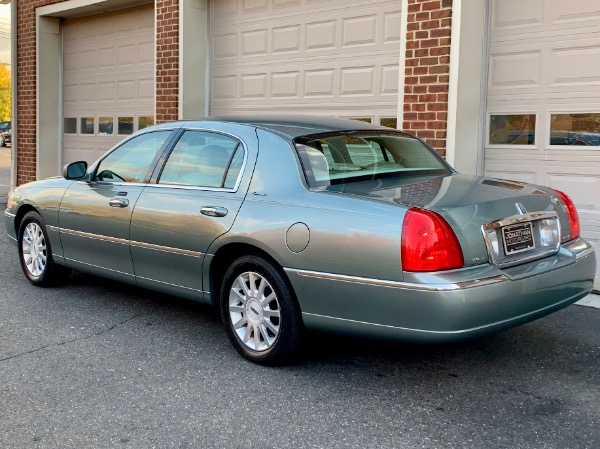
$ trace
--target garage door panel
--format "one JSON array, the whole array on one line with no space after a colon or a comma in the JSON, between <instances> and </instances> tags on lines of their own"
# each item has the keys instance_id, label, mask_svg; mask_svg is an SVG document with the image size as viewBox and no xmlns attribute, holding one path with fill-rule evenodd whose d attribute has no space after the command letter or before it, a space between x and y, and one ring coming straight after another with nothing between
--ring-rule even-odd
<instances>
[{"instance_id":1,"label":"garage door panel","mask_svg":"<svg viewBox=\"0 0 600 449\"><path fill-rule=\"evenodd\" d=\"M264 111L285 104L289 112L306 110L311 106L327 102L330 108L341 104L347 111L350 106L363 111L359 116L375 116L374 108L397 109L397 99L400 38L400 1L382 1L366 4L362 1L336 1L304 2L265 2L261 3L233 2L211 2L211 113L217 115L245 111Z\"/></svg>"},{"instance_id":2,"label":"garage door panel","mask_svg":"<svg viewBox=\"0 0 600 449\"><path fill-rule=\"evenodd\" d=\"M77 121L76 133L63 135L63 163L79 160L94 161L128 134L117 134L119 116L134 121L134 126L128 125L127 133L135 129L139 117L153 116L154 104L154 9L151 5L114 12L65 21L63 25L63 36L64 116ZM83 134L81 128L81 118L91 118L94 122L92 134ZM100 128L101 118L104 124ZM113 123L109 126L111 118Z\"/></svg>"},{"instance_id":3,"label":"garage door panel","mask_svg":"<svg viewBox=\"0 0 600 449\"><path fill-rule=\"evenodd\" d=\"M489 70L487 101L488 115L536 114L535 145L490 145L488 141L491 130L486 128L485 161L485 173L496 177L520 180L548 185L564 191L571 196L579 211L582 235L594 242L597 249L600 238L600 146L575 145L571 146L551 145L551 118L553 114L573 114L600 113L600 3L596 1L576 0L567 2L532 0L492 0ZM580 130L565 131L553 129L555 143L557 138L568 133L581 141ZM600 134L600 127L590 120L587 142L594 142L594 134ZM600 267L596 279L597 289L600 284Z\"/></svg>"}]
</instances>

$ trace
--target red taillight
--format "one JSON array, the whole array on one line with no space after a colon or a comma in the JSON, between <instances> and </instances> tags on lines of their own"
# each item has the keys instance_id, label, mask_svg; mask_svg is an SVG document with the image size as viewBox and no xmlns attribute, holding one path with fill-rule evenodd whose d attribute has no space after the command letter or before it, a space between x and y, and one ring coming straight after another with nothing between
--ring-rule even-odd
<instances>
[{"instance_id":1,"label":"red taillight","mask_svg":"<svg viewBox=\"0 0 600 449\"><path fill-rule=\"evenodd\" d=\"M577 211L573 202L569 196L559 190L553 189L556 192L563 202L566 208L568 218L571 230L570 235L570 239L574 239L580 236L580 225Z\"/></svg>"},{"instance_id":2,"label":"red taillight","mask_svg":"<svg viewBox=\"0 0 600 449\"><path fill-rule=\"evenodd\" d=\"M463 267L464 263L462 251L457 238L447 222L439 215L433 212L414 208L410 208L404 218L401 241L401 258L403 270L408 271L420 271L418 272L445 270Z\"/></svg>"}]
</instances>

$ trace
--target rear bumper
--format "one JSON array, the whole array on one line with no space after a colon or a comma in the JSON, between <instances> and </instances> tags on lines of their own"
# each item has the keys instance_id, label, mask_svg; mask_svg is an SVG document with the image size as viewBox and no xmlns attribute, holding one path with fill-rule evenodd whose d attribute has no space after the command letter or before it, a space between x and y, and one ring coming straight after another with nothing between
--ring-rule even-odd
<instances>
[{"instance_id":1,"label":"rear bumper","mask_svg":"<svg viewBox=\"0 0 600 449\"><path fill-rule=\"evenodd\" d=\"M423 274L407 276L404 282L386 281L343 276L292 269L285 269L299 299L305 325L310 328L407 341L436 342L462 340L509 328L541 317L572 304L591 292L596 268L596 256L590 245L581 238L562 246L556 255L525 264L504 269L486 265L440 273Z\"/></svg>"}]
</instances>

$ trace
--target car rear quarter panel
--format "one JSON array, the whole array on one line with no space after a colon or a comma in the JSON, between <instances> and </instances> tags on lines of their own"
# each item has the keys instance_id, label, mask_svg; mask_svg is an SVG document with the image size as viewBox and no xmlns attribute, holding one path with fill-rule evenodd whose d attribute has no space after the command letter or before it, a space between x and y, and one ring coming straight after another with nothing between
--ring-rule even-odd
<instances>
[{"instance_id":1,"label":"car rear quarter panel","mask_svg":"<svg viewBox=\"0 0 600 449\"><path fill-rule=\"evenodd\" d=\"M368 199L337 193L308 191L298 157L290 142L275 134L259 130L259 154L247 197L230 232L218 239L208 251L213 255L222 247L230 243L244 243L256 246L269 254L283 267L321 271L351 275L396 280L402 280L400 260L400 233L406 208ZM303 223L309 228L309 239L307 247L301 252L293 252L286 243L288 230L296 223Z\"/></svg>"}]
</instances>

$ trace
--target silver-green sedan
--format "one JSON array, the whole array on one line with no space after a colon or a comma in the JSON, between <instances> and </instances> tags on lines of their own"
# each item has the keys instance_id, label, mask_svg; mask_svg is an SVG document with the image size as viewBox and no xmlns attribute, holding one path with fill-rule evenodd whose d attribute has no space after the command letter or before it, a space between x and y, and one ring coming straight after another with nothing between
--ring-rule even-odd
<instances>
[{"instance_id":1,"label":"silver-green sedan","mask_svg":"<svg viewBox=\"0 0 600 449\"><path fill-rule=\"evenodd\" d=\"M547 187L457 173L421 140L402 132L358 122L314 117L256 117L171 123L148 128L129 137L92 166L80 161L65 166L63 177L34 182L18 187L11 193L5 213L9 237L16 242L24 274L34 285L45 286L64 280L71 268L216 305L220 309L229 339L241 355L260 364L279 364L298 354L306 328L402 340L437 342L470 338L518 325L561 309L587 295L592 290L597 258L590 244L581 238L577 211L567 195Z\"/></svg>"}]
</instances>

